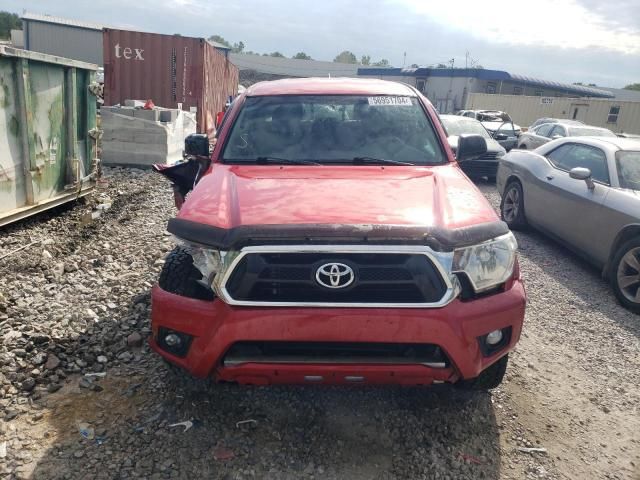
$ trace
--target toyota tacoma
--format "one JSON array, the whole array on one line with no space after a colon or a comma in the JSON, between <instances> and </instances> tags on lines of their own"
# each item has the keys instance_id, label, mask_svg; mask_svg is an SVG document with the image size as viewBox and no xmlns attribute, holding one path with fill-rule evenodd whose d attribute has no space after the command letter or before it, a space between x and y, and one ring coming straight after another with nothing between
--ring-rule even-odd
<instances>
[{"instance_id":1,"label":"toyota tacoma","mask_svg":"<svg viewBox=\"0 0 640 480\"><path fill-rule=\"evenodd\" d=\"M520 337L525 308L525 293L517 262L515 237L457 164L486 154L486 141L479 135L460 135L455 159L435 109L416 89L403 84L370 79L285 79L253 85L237 98L226 113L211 152L206 136L188 137L185 148L188 161L162 171L173 181L179 213L167 225L179 245L167 256L159 280L152 292L152 348L169 361L197 377L244 384L389 384L422 385L451 383L471 389L495 388L504 376L509 354Z\"/></svg>"}]
</instances>

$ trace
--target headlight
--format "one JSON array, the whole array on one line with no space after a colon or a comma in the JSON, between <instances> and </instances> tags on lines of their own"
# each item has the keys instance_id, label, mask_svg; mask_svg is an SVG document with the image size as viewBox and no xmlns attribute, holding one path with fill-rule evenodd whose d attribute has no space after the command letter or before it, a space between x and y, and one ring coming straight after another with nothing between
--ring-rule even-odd
<instances>
[{"instance_id":1,"label":"headlight","mask_svg":"<svg viewBox=\"0 0 640 480\"><path fill-rule=\"evenodd\" d=\"M495 239L476 245L454 250L452 273L466 273L476 293L482 292L498 286L508 280L513 272L517 246L516 240L511 232Z\"/></svg>"},{"instance_id":2,"label":"headlight","mask_svg":"<svg viewBox=\"0 0 640 480\"><path fill-rule=\"evenodd\" d=\"M187 250L193 259L193 264L201 272L203 282L210 286L211 286L216 274L222 270L224 252L201 245L188 242L180 238L174 236L174 240L180 245Z\"/></svg>"}]
</instances>

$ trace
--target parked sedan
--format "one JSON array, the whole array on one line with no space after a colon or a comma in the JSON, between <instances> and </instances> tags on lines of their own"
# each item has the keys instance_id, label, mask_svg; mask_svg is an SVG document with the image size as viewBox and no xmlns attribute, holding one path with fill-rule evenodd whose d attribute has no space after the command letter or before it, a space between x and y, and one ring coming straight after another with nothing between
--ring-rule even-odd
<instances>
[{"instance_id":1,"label":"parked sedan","mask_svg":"<svg viewBox=\"0 0 640 480\"><path fill-rule=\"evenodd\" d=\"M545 117L535 120L528 128L529 131L540 125L550 123L564 123L570 125L584 125L584 122L577 120L562 119Z\"/></svg>"},{"instance_id":2,"label":"parked sedan","mask_svg":"<svg viewBox=\"0 0 640 480\"><path fill-rule=\"evenodd\" d=\"M600 269L609 280L620 303L636 313L640 313L640 140L613 137L609 138L569 137L552 141L533 151L514 150L503 158L498 169L497 186L502 197L501 212L503 220L513 229L520 229L529 224L569 247Z\"/></svg>"},{"instance_id":3,"label":"parked sedan","mask_svg":"<svg viewBox=\"0 0 640 480\"><path fill-rule=\"evenodd\" d=\"M487 148L487 152L478 158L461 162L460 166L467 176L473 179L487 177L489 181L495 181L499 161L506 153L505 149L495 140L491 136L482 124L477 120L456 115L439 115L447 134L449 144L455 154L457 151L459 136L466 134L474 134L482 136L486 140Z\"/></svg>"},{"instance_id":4,"label":"parked sedan","mask_svg":"<svg viewBox=\"0 0 640 480\"><path fill-rule=\"evenodd\" d=\"M572 123L564 122L560 123L549 123L540 125L523 133L519 136L516 149L534 149L552 140L567 137L580 137L584 136L605 137L616 137L616 135L608 129L586 125L576 125Z\"/></svg>"}]
</instances>

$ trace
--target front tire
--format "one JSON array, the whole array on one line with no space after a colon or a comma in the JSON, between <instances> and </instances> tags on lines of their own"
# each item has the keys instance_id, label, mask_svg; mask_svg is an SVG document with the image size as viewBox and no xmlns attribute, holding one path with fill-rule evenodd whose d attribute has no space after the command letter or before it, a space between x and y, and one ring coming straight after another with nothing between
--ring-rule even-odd
<instances>
[{"instance_id":1,"label":"front tire","mask_svg":"<svg viewBox=\"0 0 640 480\"><path fill-rule=\"evenodd\" d=\"M507 354L489 367L480 373L480 375L472 379L458 381L455 385L460 388L467 390L482 390L482 391L496 388L502 383L508 364L508 354Z\"/></svg>"},{"instance_id":2,"label":"front tire","mask_svg":"<svg viewBox=\"0 0 640 480\"><path fill-rule=\"evenodd\" d=\"M521 230L527 228L527 221L525 215L525 211L524 198L522 186L519 181L513 180L508 183L503 193L500 207L502 219L506 222L510 229L517 230Z\"/></svg>"},{"instance_id":3,"label":"front tire","mask_svg":"<svg viewBox=\"0 0 640 480\"><path fill-rule=\"evenodd\" d=\"M610 278L614 292L621 305L633 312L640 314L640 238L634 238L621 245L614 256L612 263L612 268Z\"/></svg>"},{"instance_id":4,"label":"front tire","mask_svg":"<svg viewBox=\"0 0 640 480\"><path fill-rule=\"evenodd\" d=\"M191 298L203 300L213 300L213 293L198 282L203 276L194 265L192 257L184 247L178 246L173 249L167 256L159 277L159 286L167 292Z\"/></svg>"}]
</instances>

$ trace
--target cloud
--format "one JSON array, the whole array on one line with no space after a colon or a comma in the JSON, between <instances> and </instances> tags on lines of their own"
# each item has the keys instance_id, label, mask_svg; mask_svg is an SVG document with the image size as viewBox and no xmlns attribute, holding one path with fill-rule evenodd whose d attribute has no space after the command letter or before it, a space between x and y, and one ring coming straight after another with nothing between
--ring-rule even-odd
<instances>
[{"instance_id":1,"label":"cloud","mask_svg":"<svg viewBox=\"0 0 640 480\"><path fill-rule=\"evenodd\" d=\"M466 50L485 67L556 81L593 83L615 87L640 81L640 0L558 0L540 0L514 4L513 0L493 0L489 3L476 0L448 0L444 2L433 0L269 0L95 0L88 2L73 0L3 0L1 8L20 13L25 8L30 11L160 33L202 37L219 34L232 43L243 41L248 49L262 53L279 51L289 57L302 50L317 60L332 60L341 50L350 49L358 57L368 53L374 61L386 57L394 66L402 66L406 52L406 65L443 63L455 57L455 66L464 65Z\"/></svg>"},{"instance_id":2,"label":"cloud","mask_svg":"<svg viewBox=\"0 0 640 480\"><path fill-rule=\"evenodd\" d=\"M519 8L514 8L514 0L493 0L490 4L473 0L448 0L444 2L426 2L419 0L398 0L398 3L411 9L416 13L455 30L499 44L553 46L561 48L580 48L585 49L597 47L626 54L640 54L640 30L636 28L611 28L612 20L611 11L621 14L617 7L607 1L606 9L596 0L539 0L522 3ZM630 2L623 2L628 10L637 18L640 8Z\"/></svg>"},{"instance_id":3,"label":"cloud","mask_svg":"<svg viewBox=\"0 0 640 480\"><path fill-rule=\"evenodd\" d=\"M601 0L577 0L578 3L588 10L593 12L602 17L605 23L612 28L619 29L626 29L636 33L640 32L640 2L637 0L617 0L615 2L604 2Z\"/></svg>"}]
</instances>

